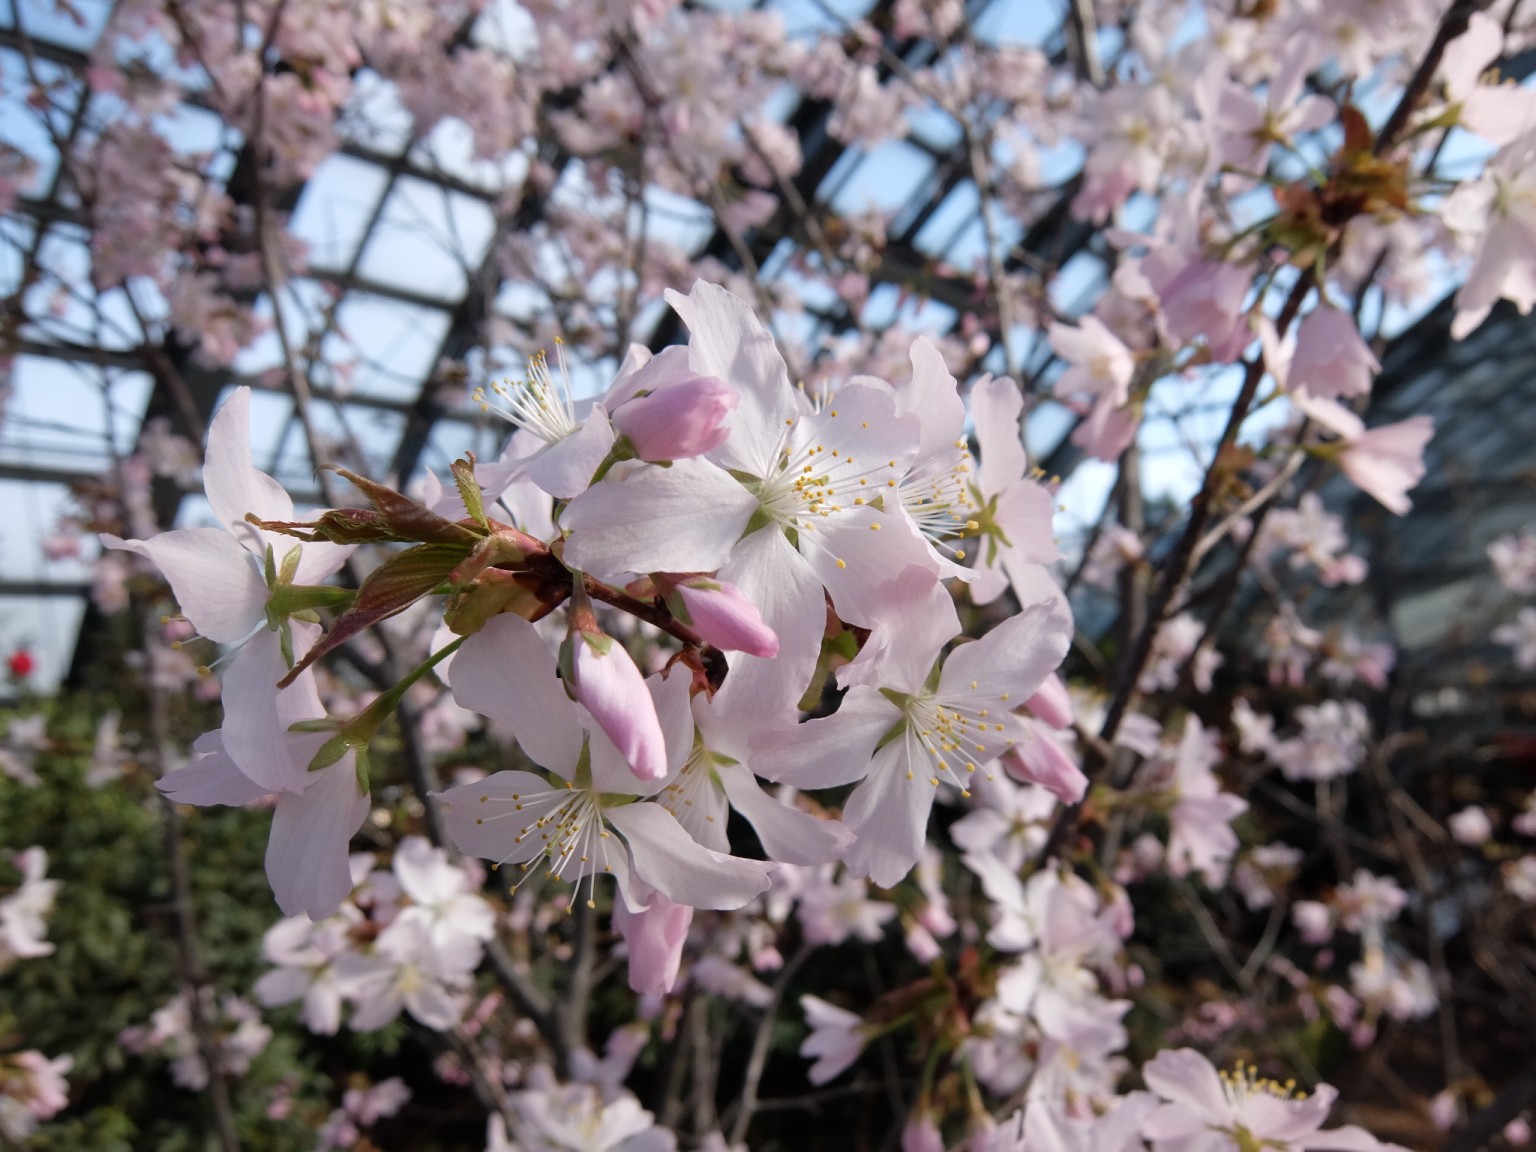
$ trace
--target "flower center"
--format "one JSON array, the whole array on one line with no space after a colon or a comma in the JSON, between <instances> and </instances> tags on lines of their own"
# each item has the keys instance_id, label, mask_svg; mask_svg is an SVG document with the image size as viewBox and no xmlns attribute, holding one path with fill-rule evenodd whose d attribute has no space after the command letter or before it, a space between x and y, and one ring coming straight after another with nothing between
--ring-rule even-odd
<instances>
[{"instance_id":1,"label":"flower center","mask_svg":"<svg viewBox=\"0 0 1536 1152\"><path fill-rule=\"evenodd\" d=\"M492 383L489 391L479 387L472 397L484 411L492 412L529 431L549 444L557 442L578 431L571 391L571 383L561 341L556 340L557 377L551 373L547 356L540 350L527 363L527 376L522 380Z\"/></svg>"},{"instance_id":2,"label":"flower center","mask_svg":"<svg viewBox=\"0 0 1536 1152\"><path fill-rule=\"evenodd\" d=\"M506 820L517 823L510 850L497 864L517 862L525 873L541 860L547 861L546 878L566 880L566 870L572 870L571 880L614 871L608 860L608 842L613 838L602 817L601 797L591 790L569 786L565 789L526 795L513 793L509 802L501 801L502 810L477 817L477 825ZM492 804L491 796L481 796L480 805ZM588 906L594 905L589 893Z\"/></svg>"},{"instance_id":3,"label":"flower center","mask_svg":"<svg viewBox=\"0 0 1536 1152\"><path fill-rule=\"evenodd\" d=\"M975 518L976 504L968 478L971 470L971 461L965 441L956 441L956 454L948 462L933 460L917 466L900 483L901 502L924 536L938 547L951 538L963 538L968 531L973 532L980 526ZM959 561L965 558L965 551L946 547Z\"/></svg>"}]
</instances>

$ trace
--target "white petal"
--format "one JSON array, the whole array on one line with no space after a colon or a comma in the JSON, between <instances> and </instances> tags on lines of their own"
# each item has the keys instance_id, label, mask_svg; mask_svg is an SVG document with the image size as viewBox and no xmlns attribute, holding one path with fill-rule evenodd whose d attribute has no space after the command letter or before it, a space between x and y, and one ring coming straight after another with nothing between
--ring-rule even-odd
<instances>
[{"instance_id":1,"label":"white petal","mask_svg":"<svg viewBox=\"0 0 1536 1152\"><path fill-rule=\"evenodd\" d=\"M748 770L739 764L718 766L716 770L731 805L752 824L767 855L774 860L795 865L816 865L836 860L854 840L854 835L841 821L820 818L781 803L767 794Z\"/></svg>"},{"instance_id":2,"label":"white petal","mask_svg":"<svg viewBox=\"0 0 1536 1152\"><path fill-rule=\"evenodd\" d=\"M461 705L510 728L527 754L539 765L565 775L574 772L582 741L573 705L556 673L556 661L534 626L522 618L503 613L492 619L481 631L468 638L455 655L450 680L455 699Z\"/></svg>"},{"instance_id":3,"label":"white petal","mask_svg":"<svg viewBox=\"0 0 1536 1152\"><path fill-rule=\"evenodd\" d=\"M844 811L844 821L859 838L843 859L851 875L868 876L880 887L891 887L904 878L918 860L925 842L928 818L937 789L930 781L930 771L909 735L902 736L876 752L866 779L853 792Z\"/></svg>"},{"instance_id":4,"label":"white petal","mask_svg":"<svg viewBox=\"0 0 1536 1152\"><path fill-rule=\"evenodd\" d=\"M787 368L771 336L746 303L725 289L698 280L687 297L669 289L665 297L690 330L689 363L694 372L723 380L738 389L741 401L728 419L730 438L709 455L723 467L766 478L775 468L788 421L794 416L795 405Z\"/></svg>"},{"instance_id":5,"label":"white petal","mask_svg":"<svg viewBox=\"0 0 1536 1152\"><path fill-rule=\"evenodd\" d=\"M768 865L739 859L708 850L692 840L669 812L656 803L641 802L604 810L605 818L625 839L630 848L635 875L677 903L705 909L737 909L770 886Z\"/></svg>"},{"instance_id":6,"label":"white petal","mask_svg":"<svg viewBox=\"0 0 1536 1152\"><path fill-rule=\"evenodd\" d=\"M286 915L307 914L316 921L334 914L352 889L349 855L350 840L368 814L369 800L358 788L354 755L350 754L317 774L303 794L283 793L276 806L265 864L278 905Z\"/></svg>"},{"instance_id":7,"label":"white petal","mask_svg":"<svg viewBox=\"0 0 1536 1152\"><path fill-rule=\"evenodd\" d=\"M202 636L218 643L233 643L242 640L264 620L268 589L250 554L231 535L214 528L191 528L161 533L146 541L126 540L104 533L100 538L106 547L134 552L154 562L170 585L182 612Z\"/></svg>"},{"instance_id":8,"label":"white petal","mask_svg":"<svg viewBox=\"0 0 1536 1152\"><path fill-rule=\"evenodd\" d=\"M703 459L690 457L667 466L640 466L618 476L613 474L572 501L561 516L561 526L570 533L564 556L567 564L605 580L618 580L628 573L713 571L724 565L758 505L758 500L727 472Z\"/></svg>"}]
</instances>

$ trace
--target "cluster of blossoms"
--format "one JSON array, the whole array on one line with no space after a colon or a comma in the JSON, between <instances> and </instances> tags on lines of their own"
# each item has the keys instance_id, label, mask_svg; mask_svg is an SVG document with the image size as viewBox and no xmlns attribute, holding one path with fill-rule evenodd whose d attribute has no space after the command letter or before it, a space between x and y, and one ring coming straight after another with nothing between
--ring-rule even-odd
<instances>
[{"instance_id":1,"label":"cluster of blossoms","mask_svg":"<svg viewBox=\"0 0 1536 1152\"><path fill-rule=\"evenodd\" d=\"M159 1057L168 1061L173 1082L188 1090L201 1091L209 1085L210 1071L194 1024L190 992L184 989L155 1011L147 1024L131 1026L123 1030L117 1039L128 1052ZM217 1058L217 1076L239 1078L265 1049L272 1037L272 1029L264 1023L258 1009L233 993L220 997L208 986L199 989L200 1016Z\"/></svg>"},{"instance_id":2,"label":"cluster of blossoms","mask_svg":"<svg viewBox=\"0 0 1536 1152\"><path fill-rule=\"evenodd\" d=\"M508 394L508 412L521 426L500 462L476 472L467 460L431 509L359 480L375 506L296 525L286 494L250 464L246 394L238 392L213 421L204 485L222 525L109 543L153 559L201 636L242 646L224 673L225 724L198 743L199 758L161 781L167 796L188 803L243 803L277 792L268 868L283 910L324 919L354 887L346 846L367 811L366 747L401 687L344 722L324 715L310 665L352 631L396 612L445 579L453 589L445 616L452 637L421 666L443 671L458 703L513 737L535 771L500 772L441 794L448 829L460 851L579 883L612 874L626 914L739 907L770 887L766 865L730 855L724 820L732 808L752 824L770 858L798 866L842 859L851 872L890 887L918 862L935 796L964 795L998 766L1061 787L1062 767L1035 754L1039 713L1064 726L1071 714L1060 686L1035 703L1067 649L1071 617L1043 565L1055 558L1049 493L1026 474L1013 384L986 380L975 388L981 460L972 460L958 386L931 344L915 345L911 380L898 386L862 377L813 402L792 387L771 338L739 299L703 283L672 302L694 331L690 345L652 357L636 348L607 394L578 416L563 378L540 359ZM984 603L1011 587L1025 609L942 659L962 627L943 578L974 581ZM796 707L818 676L824 645L843 634L854 656L834 672L846 694L833 714L802 724ZM681 642L663 668L645 679L606 615L615 608ZM359 541L411 539L419 542L369 575L356 595L321 584ZM840 821L820 819L777 802L761 780L817 789L857 783ZM324 640L313 622L317 607L346 607Z\"/></svg>"},{"instance_id":3,"label":"cluster of blossoms","mask_svg":"<svg viewBox=\"0 0 1536 1152\"><path fill-rule=\"evenodd\" d=\"M267 869L287 918L268 931L258 997L267 1006L298 1002L311 1031L335 1033L350 1002L352 1029L378 1029L403 1011L433 1030L459 1026L495 917L471 872L420 837L403 840L387 873L347 848L369 808L369 747L385 714L430 670L496 738L515 740L520 767L462 780L435 796L454 847L525 876L571 885L568 906L609 900L636 992L658 998L686 984L763 1009L774 996L758 978L784 964L774 944L792 907L807 945L879 940L899 908L868 893L915 877L921 897L901 918L912 955L934 961L956 927L927 828L935 801L968 809L950 833L989 902L988 945L1006 959L976 987L955 986L970 1022L960 1034L943 1010L898 999L864 1017L806 996L812 1081L825 1083L858 1058L868 1037L914 1011L936 1046L931 1072L961 1068L1000 1097L1028 1088L1040 1124L1078 1124L1071 1100L1096 1101L1162 1149L1180 1133L1224 1130L1266 1139L1264 1125L1302 1122L1247 1114L1248 1076L1226 1111L1165 1079L1159 1108L1116 1097L1128 1039L1122 1020L1142 975L1123 950L1136 922L1120 883L1090 884L1054 859L1020 876L1048 843L1047 825L1088 793L1074 723L1099 721L1055 674L1068 649L1072 620L1052 575L1051 494L1030 475L1020 443L1020 397L1009 380L982 379L971 390L975 457L957 384L931 343L913 346L910 378L894 384L863 376L811 396L793 388L770 336L736 297L703 283L671 301L693 332L688 346L653 356L635 348L604 396L578 407L558 366L536 358L526 379L497 391L518 431L493 465L464 460L417 502L348 472L372 505L295 522L287 496L249 462L247 394L237 391L214 418L204 484L221 525L108 544L154 560L200 635L240 647L224 673L225 719L159 787L174 800L198 804L250 803L276 795ZM1144 716L1123 725L1115 739L1144 763L1117 804L1166 821L1166 843L1143 833L1119 877L1132 884L1159 870L1222 886L1240 844L1231 824L1248 806L1220 784L1221 741L1191 713L1176 738ZM347 637L447 587L442 627L418 669L349 718L326 714L314 663ZM1299 709L1300 735L1286 742L1250 718L1244 748L1323 779L1354 768L1364 720ZM615 1147L651 1127L631 1098L554 1084L513 1099L521 1127L612 1126ZM1147 692L1173 688L1201 633L1186 616L1165 624ZM960 582L978 607L1010 592L1021 608L969 642L947 580ZM318 582L347 562L356 545L404 542L351 592ZM1384 1011L1379 945L1360 967L1354 1013ZM766 861L736 855L726 829L733 811L755 830ZM937 1128L925 1096L908 1123L911 1141ZM806 794L849 787L840 815ZM1307 1105L1311 1132L1327 1115ZM338 613L325 632L317 610Z\"/></svg>"},{"instance_id":4,"label":"cluster of blossoms","mask_svg":"<svg viewBox=\"0 0 1536 1152\"><path fill-rule=\"evenodd\" d=\"M50 1058L35 1049L0 1055L0 1137L18 1144L31 1136L40 1122L50 1119L68 1104L68 1085L65 1077L74 1065L69 1054ZM12 862L22 878L20 886L0 897L0 974L20 960L46 956L54 952L54 945L46 939L47 917L53 906L60 881L46 879L47 855L41 847L31 847L16 854Z\"/></svg>"},{"instance_id":5,"label":"cluster of blossoms","mask_svg":"<svg viewBox=\"0 0 1536 1152\"><path fill-rule=\"evenodd\" d=\"M476 893L484 877L478 871L450 863L446 853L419 837L406 837L396 849L389 871L377 870L372 854L355 854L350 861L353 890L334 915L317 921L303 915L285 918L268 929L263 942L263 955L274 967L258 980L253 991L263 1007L302 1002L301 1021L313 1032L330 1036L339 1029L344 1003L353 1004L348 1026L360 1032L382 1028L405 1010L417 1021L433 1029L447 1029L460 1021L466 1007L471 976L481 963L483 943L495 933L492 905Z\"/></svg>"}]
</instances>

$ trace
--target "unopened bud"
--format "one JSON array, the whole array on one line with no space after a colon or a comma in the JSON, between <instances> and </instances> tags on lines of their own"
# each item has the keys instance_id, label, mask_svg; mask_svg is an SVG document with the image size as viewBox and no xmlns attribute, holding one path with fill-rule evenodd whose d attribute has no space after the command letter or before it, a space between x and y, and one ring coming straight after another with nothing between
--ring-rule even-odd
<instances>
[{"instance_id":1,"label":"unopened bud","mask_svg":"<svg viewBox=\"0 0 1536 1152\"><path fill-rule=\"evenodd\" d=\"M676 588L694 628L705 641L722 650L740 652L771 659L779 653L779 639L763 620L757 607L733 585L703 577L695 577L678 584Z\"/></svg>"},{"instance_id":2,"label":"unopened bud","mask_svg":"<svg viewBox=\"0 0 1536 1152\"><path fill-rule=\"evenodd\" d=\"M602 633L577 630L572 637L573 692L578 700L585 706L640 780L662 779L667 773L665 742L650 693L638 668L623 646Z\"/></svg>"},{"instance_id":3,"label":"unopened bud","mask_svg":"<svg viewBox=\"0 0 1536 1152\"><path fill-rule=\"evenodd\" d=\"M738 393L727 383L716 378L690 374L681 376L673 375L647 383L649 390L623 402L612 411L610 419L614 427L629 440L640 459L655 462L678 460L702 455L723 443L729 434L724 422L739 400Z\"/></svg>"}]
</instances>

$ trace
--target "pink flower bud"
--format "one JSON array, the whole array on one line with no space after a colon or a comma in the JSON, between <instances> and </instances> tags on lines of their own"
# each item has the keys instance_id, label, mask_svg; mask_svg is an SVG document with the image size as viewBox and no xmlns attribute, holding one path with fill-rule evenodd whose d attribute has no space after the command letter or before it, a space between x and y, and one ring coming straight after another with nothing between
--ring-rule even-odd
<instances>
[{"instance_id":1,"label":"pink flower bud","mask_svg":"<svg viewBox=\"0 0 1536 1152\"><path fill-rule=\"evenodd\" d=\"M1089 781L1074 759L1051 736L1048 729L1036 728L1032 739L1019 742L1000 759L1009 776L1022 782L1033 783L1045 788L1064 803L1074 804L1083 799Z\"/></svg>"},{"instance_id":2,"label":"pink flower bud","mask_svg":"<svg viewBox=\"0 0 1536 1152\"><path fill-rule=\"evenodd\" d=\"M976 1112L969 1116L965 1146L966 1152L990 1152L994 1145L998 1128L997 1122L984 1112Z\"/></svg>"},{"instance_id":3,"label":"pink flower bud","mask_svg":"<svg viewBox=\"0 0 1536 1152\"><path fill-rule=\"evenodd\" d=\"M633 913L623 901L615 901L613 924L627 942L629 956L629 980L632 990L642 994L664 994L671 991L676 982L683 950L694 913L693 907L676 904L659 893L652 892L645 910Z\"/></svg>"},{"instance_id":4,"label":"pink flower bud","mask_svg":"<svg viewBox=\"0 0 1536 1152\"><path fill-rule=\"evenodd\" d=\"M1446 1089L1437 1094L1430 1102L1428 1110L1431 1122L1438 1131L1447 1131L1454 1126L1458 1117L1458 1105L1456 1095L1452 1090Z\"/></svg>"},{"instance_id":5,"label":"pink flower bud","mask_svg":"<svg viewBox=\"0 0 1536 1152\"><path fill-rule=\"evenodd\" d=\"M1529 1122L1522 1117L1517 1117L1506 1125L1503 1131L1504 1138L1512 1147L1523 1147L1531 1140L1531 1127Z\"/></svg>"},{"instance_id":6,"label":"pink flower bud","mask_svg":"<svg viewBox=\"0 0 1536 1152\"><path fill-rule=\"evenodd\" d=\"M572 639L573 688L577 699L588 709L604 733L611 739L637 777L643 780L659 780L667 774L666 748L653 700L636 665L622 645L600 632L577 630Z\"/></svg>"},{"instance_id":7,"label":"pink flower bud","mask_svg":"<svg viewBox=\"0 0 1536 1152\"><path fill-rule=\"evenodd\" d=\"M759 657L772 658L779 653L779 642L776 634L764 622L756 606L733 585L703 577L694 577L676 586L693 627L705 641L723 650L744 652Z\"/></svg>"},{"instance_id":8,"label":"pink flower bud","mask_svg":"<svg viewBox=\"0 0 1536 1152\"><path fill-rule=\"evenodd\" d=\"M926 1111L911 1116L902 1130L901 1139L902 1152L944 1152L945 1147L943 1137L932 1115Z\"/></svg>"},{"instance_id":9,"label":"pink flower bud","mask_svg":"<svg viewBox=\"0 0 1536 1152\"><path fill-rule=\"evenodd\" d=\"M701 455L719 446L730 434L723 422L739 401L738 393L728 384L715 377L690 376L675 378L650 391L625 401L611 413L611 424L628 439L641 459L654 462L677 460Z\"/></svg>"},{"instance_id":10,"label":"pink flower bud","mask_svg":"<svg viewBox=\"0 0 1536 1152\"><path fill-rule=\"evenodd\" d=\"M1047 678L1035 695L1026 702L1025 707L1029 712L1054 728L1061 730L1069 728L1073 720L1073 708L1066 686L1058 674L1053 672Z\"/></svg>"}]
</instances>

